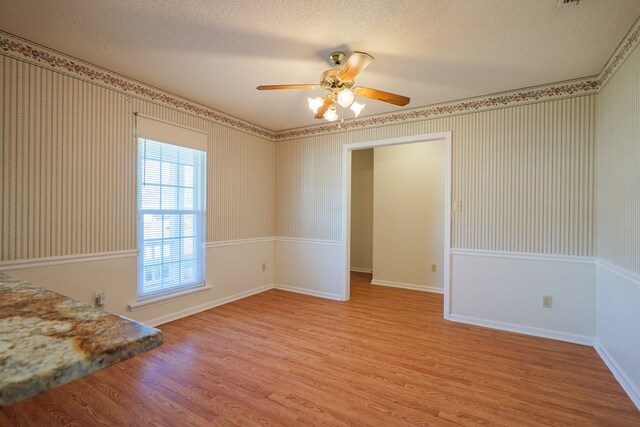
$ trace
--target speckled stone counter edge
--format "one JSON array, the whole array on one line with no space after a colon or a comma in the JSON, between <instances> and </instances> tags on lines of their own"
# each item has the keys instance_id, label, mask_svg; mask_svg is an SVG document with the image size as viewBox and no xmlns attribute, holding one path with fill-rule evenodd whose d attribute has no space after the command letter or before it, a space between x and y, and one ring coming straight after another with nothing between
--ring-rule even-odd
<instances>
[{"instance_id":1,"label":"speckled stone counter edge","mask_svg":"<svg viewBox=\"0 0 640 427\"><path fill-rule=\"evenodd\" d=\"M108 319L116 325L134 327L136 334L129 339L123 338L122 342L115 342L99 354L89 354L84 357L63 365L53 367L47 371L46 375L38 375L15 382L0 382L0 406L7 406L92 373L98 370L112 365L160 346L163 341L163 336L160 330L120 316L98 309L19 279L0 273L0 284L4 289L0 297L5 299L5 304L0 303L3 312L0 316L5 318L12 315L11 310L12 306L6 303L7 297L14 289L17 294L22 289L27 289L31 292L37 292L44 298L50 297L59 301L63 299L76 309L84 313L91 312L101 319ZM46 316L48 320L55 320L55 312L50 316ZM0 371L0 378L8 373ZM84 321L85 325L90 322ZM28 316L34 318L39 316Z\"/></svg>"}]
</instances>

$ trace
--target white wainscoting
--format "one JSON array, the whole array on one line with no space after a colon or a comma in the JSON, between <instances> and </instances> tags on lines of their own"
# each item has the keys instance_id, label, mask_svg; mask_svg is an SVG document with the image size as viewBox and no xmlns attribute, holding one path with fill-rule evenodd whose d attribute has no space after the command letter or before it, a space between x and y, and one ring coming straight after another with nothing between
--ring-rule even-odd
<instances>
[{"instance_id":1,"label":"white wainscoting","mask_svg":"<svg viewBox=\"0 0 640 427\"><path fill-rule=\"evenodd\" d=\"M590 257L574 257L468 250L452 250L452 274L451 313L450 320L593 346L596 324L596 299L595 260ZM542 305L543 295L552 295L554 307L545 309Z\"/></svg>"},{"instance_id":2,"label":"white wainscoting","mask_svg":"<svg viewBox=\"0 0 640 427\"><path fill-rule=\"evenodd\" d=\"M597 270L597 322L595 348L633 402L640 409L640 276L604 261L599 260Z\"/></svg>"},{"instance_id":3,"label":"white wainscoting","mask_svg":"<svg viewBox=\"0 0 640 427\"><path fill-rule=\"evenodd\" d=\"M19 265L14 264L8 269L3 265L0 269L9 275L23 279L66 296L93 305L94 294L106 291L107 299L105 308L112 312L134 318L126 309L129 304L136 301L137 287L137 251L119 253L110 253L104 257L97 254L26 260Z\"/></svg>"},{"instance_id":4,"label":"white wainscoting","mask_svg":"<svg viewBox=\"0 0 640 427\"><path fill-rule=\"evenodd\" d=\"M275 240L275 275L274 288L337 300L343 300L342 289L344 270L345 272L343 244L338 241L286 238L278 237Z\"/></svg>"},{"instance_id":5,"label":"white wainscoting","mask_svg":"<svg viewBox=\"0 0 640 427\"><path fill-rule=\"evenodd\" d=\"M514 332L594 346L602 358L636 406L640 407L640 312L637 306L640 296L640 276L605 262L586 257L573 257L452 249L452 311L449 320ZM156 326L274 288L335 300L343 300L340 285L344 268L342 242L320 240L266 237L262 238L207 243L207 285L212 287L210 291L129 312L126 307L136 300L137 251L129 251L1 263L0 270L76 299L91 303L95 293L107 291L107 310ZM553 295L553 309L542 308L542 295ZM380 283L384 285L415 289L405 284ZM596 323L596 296L597 300L597 328ZM263 262L267 268L262 272Z\"/></svg>"},{"instance_id":6,"label":"white wainscoting","mask_svg":"<svg viewBox=\"0 0 640 427\"><path fill-rule=\"evenodd\" d=\"M19 264L13 263L0 266L0 270L67 296L91 304L95 293L107 291L106 310L154 325L158 325L273 288L274 256L274 246L273 237L268 238L246 239L242 241L216 242L207 244L206 259L206 285L212 287L210 291L200 293L138 309L134 312L127 311L128 306L137 301L137 251L121 253L98 254L91 256L65 257L61 259L34 260ZM266 271L262 271L262 263L266 263Z\"/></svg>"}]
</instances>

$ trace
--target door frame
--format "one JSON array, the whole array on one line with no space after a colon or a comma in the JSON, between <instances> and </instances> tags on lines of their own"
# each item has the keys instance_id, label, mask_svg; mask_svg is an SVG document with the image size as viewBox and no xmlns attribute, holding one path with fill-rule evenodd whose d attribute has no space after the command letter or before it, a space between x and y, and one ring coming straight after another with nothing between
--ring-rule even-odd
<instances>
[{"instance_id":1,"label":"door frame","mask_svg":"<svg viewBox=\"0 0 640 427\"><path fill-rule=\"evenodd\" d=\"M451 182L452 158L451 143L452 135L451 131L423 134L406 137L378 140L347 144L343 145L343 175L342 184L343 204L342 215L342 239L344 252L343 257L345 263L343 279L341 285L341 294L342 300L347 301L350 297L350 251L351 243L350 239L351 209L351 193L352 151L387 146L433 141L444 141L445 145L444 168L445 172L444 187L444 221L443 240L444 262L443 271L444 281L443 285L444 297L444 318L448 319L450 314L451 274L451 256L450 252L451 244Z\"/></svg>"}]
</instances>

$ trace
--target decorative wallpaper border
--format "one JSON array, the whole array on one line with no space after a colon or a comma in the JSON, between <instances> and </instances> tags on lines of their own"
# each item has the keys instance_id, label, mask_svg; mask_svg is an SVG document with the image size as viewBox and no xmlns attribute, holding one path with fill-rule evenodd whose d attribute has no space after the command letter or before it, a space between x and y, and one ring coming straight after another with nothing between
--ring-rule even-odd
<instances>
[{"instance_id":1,"label":"decorative wallpaper border","mask_svg":"<svg viewBox=\"0 0 640 427\"><path fill-rule=\"evenodd\" d=\"M281 131L275 134L275 140L292 139L339 131L344 131L374 127L390 124L422 120L429 118L440 117L526 104L555 99L594 94L598 93L606 84L637 46L640 39L640 17L631 28L598 75L585 78L543 85L524 89L520 89L428 106L419 107L414 109L354 119L341 123L329 123Z\"/></svg>"},{"instance_id":2,"label":"decorative wallpaper border","mask_svg":"<svg viewBox=\"0 0 640 427\"><path fill-rule=\"evenodd\" d=\"M598 93L624 61L633 51L640 40L640 18L634 24L600 73L596 76L504 92L407 110L350 120L339 124L329 123L275 132L241 120L189 100L110 72L94 65L82 62L50 49L27 41L15 36L0 31L0 53L50 67L87 81L96 82L124 93L129 93L185 111L199 115L221 124L274 141L297 138L340 131L345 131L468 113L569 97L594 94Z\"/></svg>"},{"instance_id":3,"label":"decorative wallpaper border","mask_svg":"<svg viewBox=\"0 0 640 427\"><path fill-rule=\"evenodd\" d=\"M640 39L640 17L634 24L618 47L607 62L598 76L599 89L605 86L609 79L614 75L617 70L631 54L637 46Z\"/></svg>"},{"instance_id":4,"label":"decorative wallpaper border","mask_svg":"<svg viewBox=\"0 0 640 427\"><path fill-rule=\"evenodd\" d=\"M52 68L58 70L87 81L96 82L124 93L134 94L146 99L162 103L178 109L202 116L224 125L269 139L274 139L276 133L225 114L213 109L167 92L112 73L97 66L79 61L65 55L42 46L33 47L37 44L28 42L17 37L0 31L0 50L11 56L41 65L47 65Z\"/></svg>"},{"instance_id":5,"label":"decorative wallpaper border","mask_svg":"<svg viewBox=\"0 0 640 427\"><path fill-rule=\"evenodd\" d=\"M569 82L565 82L554 85L546 85L521 91L504 92L490 96L484 96L423 107L413 109L350 120L340 123L330 123L282 131L276 134L275 139L280 140L297 138L333 132L367 128L390 124L415 121L431 118L448 116L544 101L544 100L559 99L573 96L594 94L598 92L600 86L597 79L592 78Z\"/></svg>"}]
</instances>

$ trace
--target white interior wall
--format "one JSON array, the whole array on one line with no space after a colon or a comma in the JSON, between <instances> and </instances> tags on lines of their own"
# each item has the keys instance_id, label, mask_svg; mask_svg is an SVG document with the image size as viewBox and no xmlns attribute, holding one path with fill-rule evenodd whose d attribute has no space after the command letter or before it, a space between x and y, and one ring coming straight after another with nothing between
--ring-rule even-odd
<instances>
[{"instance_id":1,"label":"white interior wall","mask_svg":"<svg viewBox=\"0 0 640 427\"><path fill-rule=\"evenodd\" d=\"M94 295L98 292L107 292L106 310L152 325L157 325L235 300L273 287L274 245L272 239L262 241L239 243L206 248L206 284L212 288L177 300L172 300L130 312L128 306L137 302L137 255L132 255L109 259L98 259L93 261L60 263L42 266L36 264L6 271L7 274L27 280L69 297L92 304ZM261 262L266 262L268 267L266 271L262 271Z\"/></svg>"},{"instance_id":2,"label":"white interior wall","mask_svg":"<svg viewBox=\"0 0 640 427\"><path fill-rule=\"evenodd\" d=\"M374 156L373 149L353 150L352 157L351 200L351 245L350 249L351 271L371 272L373 267L373 220L374 214L373 205L374 189L373 191Z\"/></svg>"},{"instance_id":3,"label":"white interior wall","mask_svg":"<svg viewBox=\"0 0 640 427\"><path fill-rule=\"evenodd\" d=\"M499 307L479 304L464 310L493 327L513 326L521 309L531 303L509 293L527 282L523 277L541 268L538 285L529 283L523 293L535 301L549 286L560 262L578 265L570 277L580 279L566 295L590 305L591 282L582 270L597 250L594 244L593 131L597 128L598 194L597 348L636 403L640 406L638 363L638 295L640 266L638 144L640 60L636 51L597 96L597 118L593 95L384 126L280 142L273 161L274 146L262 139L184 112L102 87L48 68L2 56L3 121L2 194L2 219L2 261L72 257L107 252L123 255L117 258L19 268L8 272L86 301L94 291L109 290L108 308L120 313L135 293L135 258L127 254L135 245L135 197L128 185L135 174L135 159L128 155L127 143L132 132L130 117L134 110L208 131L213 139L211 170L215 177L209 194L208 241L226 241L272 235L274 220L279 241L257 241L212 247L207 250L207 266L213 288L206 306L266 288L270 282L324 296L336 295L331 285L339 252L340 170L339 148L345 143L450 130L454 132L453 200L463 200L463 212L454 215L453 246L468 252L453 254L453 296L474 295L463 290L465 281L472 285L474 271L456 266L476 264L475 270L492 294L476 288L476 294L488 298L501 295ZM201 295L139 312L139 319L155 322L202 308ZM588 317L568 330L555 321L541 325L514 325L559 332L588 334L591 321ZM560 259L536 259L544 264L522 267L521 253L585 257L584 262ZM271 258L273 269L256 274L254 267ZM472 257L512 259L513 264L499 259L477 264ZM493 315L501 307L508 307L507 316ZM584 306L559 317L582 313ZM489 308L479 313L472 312L479 307ZM271 183L276 173L277 191Z\"/></svg>"},{"instance_id":4,"label":"white interior wall","mask_svg":"<svg viewBox=\"0 0 640 427\"><path fill-rule=\"evenodd\" d=\"M347 144L372 142L452 131L451 197L462 202L463 210L453 214L451 244L453 248L580 256L595 256L594 151L594 133L595 95L590 95L448 116L442 115L409 121L309 136L276 142L276 235L280 237L340 241L343 237L341 214L343 207L342 164L343 146Z\"/></svg>"},{"instance_id":5,"label":"white interior wall","mask_svg":"<svg viewBox=\"0 0 640 427\"><path fill-rule=\"evenodd\" d=\"M452 257L452 305L451 320L588 345L592 345L595 332L596 285L594 260L577 257L540 256L517 254L507 254L467 251L455 251ZM552 308L545 308L542 304L544 294L552 296Z\"/></svg>"},{"instance_id":6,"label":"white interior wall","mask_svg":"<svg viewBox=\"0 0 640 427\"><path fill-rule=\"evenodd\" d=\"M157 324L272 286L274 269L273 242L275 219L275 142L230 127L213 120L128 92L119 91L95 81L88 81L65 70L48 67L0 54L1 129L0 174L0 270L66 295L90 303L95 293L107 291L107 309L116 313ZM136 302L137 210L136 202L137 152L134 136L134 112L199 130L207 135L207 240L206 262L207 282L213 289L181 299L129 312L127 306ZM267 270L262 272L262 262L267 263Z\"/></svg>"},{"instance_id":7,"label":"white interior wall","mask_svg":"<svg viewBox=\"0 0 640 427\"><path fill-rule=\"evenodd\" d=\"M598 95L596 114L597 202L597 244L599 261L597 279L598 290L596 348L640 410L640 89L640 50L636 49Z\"/></svg>"},{"instance_id":8,"label":"white interior wall","mask_svg":"<svg viewBox=\"0 0 640 427\"><path fill-rule=\"evenodd\" d=\"M595 345L596 349L640 411L640 275L627 273L606 262L602 262L598 264L597 279L597 321Z\"/></svg>"},{"instance_id":9,"label":"white interior wall","mask_svg":"<svg viewBox=\"0 0 640 427\"><path fill-rule=\"evenodd\" d=\"M393 139L452 131L451 200L462 202L462 211L452 213L451 244L453 249L451 277L452 297L449 309L456 319L497 327L497 322L525 333L534 329L550 331L546 336L577 342L592 342L594 331L592 319L583 313L595 296L594 282L584 279L582 264L566 261L564 257L578 257L586 263L593 263L595 252L594 211L594 130L595 96L590 95L486 111L427 119L281 141L276 144L277 237L283 240L276 246L278 265L295 265L296 277L287 277L287 285L296 286L295 279L300 278L304 287L313 291L313 285L325 292L345 270L334 246L324 245L328 241L342 246L343 156L345 145L376 143ZM493 275L510 279L486 281L492 292L475 292L481 297L471 311L466 301L456 299L472 282L466 279L487 274L481 264L474 263L464 278L456 268L456 251L474 251L473 256L493 255L497 252L511 256L506 262L494 263ZM585 302L585 307L565 302L569 298L555 275L559 268L546 266L547 262L567 264L563 271L575 269L578 279L571 283L572 300ZM547 322L544 326L532 321L532 313L542 308L542 297L551 284L554 298L560 301L546 314ZM522 268L518 255L548 256L543 268L533 262ZM564 325L564 318L580 319L581 324ZM526 298L520 297L513 290L527 288ZM276 282L284 280L281 276L290 274L277 269ZM305 241L305 252L299 250L299 240ZM532 275L538 278L535 283L527 278ZM317 267L317 260L322 260L322 268Z\"/></svg>"},{"instance_id":10,"label":"white interior wall","mask_svg":"<svg viewBox=\"0 0 640 427\"><path fill-rule=\"evenodd\" d=\"M343 256L344 254L342 244L331 241L316 241L304 239L296 239L276 238L275 245L275 268L274 287L280 289L337 300L343 300L342 277Z\"/></svg>"},{"instance_id":11,"label":"white interior wall","mask_svg":"<svg viewBox=\"0 0 640 427\"><path fill-rule=\"evenodd\" d=\"M443 284L443 254L444 248L443 235L444 225L445 145L444 141L429 141L374 148L373 221L373 278L372 283L376 284L442 292ZM436 264L436 272L431 271L431 264Z\"/></svg>"}]
</instances>

